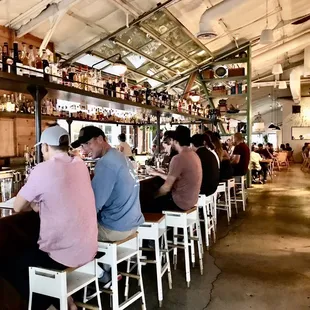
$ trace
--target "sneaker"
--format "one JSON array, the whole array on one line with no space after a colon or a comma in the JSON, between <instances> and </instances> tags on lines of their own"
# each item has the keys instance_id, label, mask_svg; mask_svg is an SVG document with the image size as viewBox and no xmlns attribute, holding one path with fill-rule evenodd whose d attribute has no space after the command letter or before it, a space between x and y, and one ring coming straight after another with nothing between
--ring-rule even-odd
<instances>
[{"instance_id":1,"label":"sneaker","mask_svg":"<svg viewBox=\"0 0 310 310\"><path fill-rule=\"evenodd\" d=\"M110 288L112 284L111 273L109 272L105 272L103 276L97 280L99 280L99 282L100 286L104 289L108 289ZM120 281L122 279L122 275L120 274L118 274L117 279L117 281Z\"/></svg>"}]
</instances>

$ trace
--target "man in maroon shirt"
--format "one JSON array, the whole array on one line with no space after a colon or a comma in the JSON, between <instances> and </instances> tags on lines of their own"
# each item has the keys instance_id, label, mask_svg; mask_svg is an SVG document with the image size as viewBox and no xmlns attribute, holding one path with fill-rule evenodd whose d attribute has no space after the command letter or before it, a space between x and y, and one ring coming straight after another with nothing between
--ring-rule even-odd
<instances>
[{"instance_id":1,"label":"man in maroon shirt","mask_svg":"<svg viewBox=\"0 0 310 310\"><path fill-rule=\"evenodd\" d=\"M246 143L244 141L243 137L241 133L237 133L235 134L234 135L234 142L235 146L231 161L233 168L233 175L236 176L242 176L246 174L247 173L250 159L250 150Z\"/></svg>"}]
</instances>

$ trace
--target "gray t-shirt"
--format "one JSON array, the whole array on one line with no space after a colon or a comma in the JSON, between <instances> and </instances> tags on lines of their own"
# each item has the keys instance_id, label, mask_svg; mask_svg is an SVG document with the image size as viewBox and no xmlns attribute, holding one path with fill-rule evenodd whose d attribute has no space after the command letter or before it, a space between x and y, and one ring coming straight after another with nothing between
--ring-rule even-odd
<instances>
[{"instance_id":1,"label":"gray t-shirt","mask_svg":"<svg viewBox=\"0 0 310 310\"><path fill-rule=\"evenodd\" d=\"M111 148L96 164L94 177L92 181L92 185L95 195L98 223L106 228L117 231L129 231L136 228L144 222L144 218L141 211L139 195L140 193L140 183L129 160L121 153L115 149Z\"/></svg>"}]
</instances>

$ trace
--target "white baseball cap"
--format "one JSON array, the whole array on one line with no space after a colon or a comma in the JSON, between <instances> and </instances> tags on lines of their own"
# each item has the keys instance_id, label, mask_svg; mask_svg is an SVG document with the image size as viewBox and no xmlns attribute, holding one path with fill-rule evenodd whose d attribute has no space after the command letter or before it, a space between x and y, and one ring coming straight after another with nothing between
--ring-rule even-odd
<instances>
[{"instance_id":1,"label":"white baseball cap","mask_svg":"<svg viewBox=\"0 0 310 310\"><path fill-rule=\"evenodd\" d=\"M60 138L63 136L68 136L68 142L69 140L69 133L63 128L58 125L55 125L44 130L41 135L40 142L34 145L37 146L44 143L45 144L52 146L59 146L60 144Z\"/></svg>"}]
</instances>

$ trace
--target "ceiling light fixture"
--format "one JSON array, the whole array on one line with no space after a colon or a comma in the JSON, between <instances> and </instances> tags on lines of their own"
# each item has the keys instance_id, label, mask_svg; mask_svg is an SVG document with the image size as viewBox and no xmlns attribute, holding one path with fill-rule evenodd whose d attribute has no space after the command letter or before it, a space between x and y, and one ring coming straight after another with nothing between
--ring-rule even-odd
<instances>
[{"instance_id":1,"label":"ceiling light fixture","mask_svg":"<svg viewBox=\"0 0 310 310\"><path fill-rule=\"evenodd\" d=\"M287 89L287 85L286 81L279 81L279 89Z\"/></svg>"},{"instance_id":2,"label":"ceiling light fixture","mask_svg":"<svg viewBox=\"0 0 310 310\"><path fill-rule=\"evenodd\" d=\"M200 98L200 95L196 93L196 90L195 92L190 94L190 96L189 96L192 102L195 103L199 102Z\"/></svg>"},{"instance_id":3,"label":"ceiling light fixture","mask_svg":"<svg viewBox=\"0 0 310 310\"><path fill-rule=\"evenodd\" d=\"M260 44L265 45L269 44L274 42L273 30L272 29L268 29L268 0L266 0L266 28L263 30L262 30L260 38Z\"/></svg>"},{"instance_id":4,"label":"ceiling light fixture","mask_svg":"<svg viewBox=\"0 0 310 310\"><path fill-rule=\"evenodd\" d=\"M93 68L99 64L103 62L108 61L113 58L116 57L118 58L113 62L112 61L112 65L114 69L115 74L120 75L124 75L128 68L127 67L126 63L122 60L121 56L122 55L118 53L108 58L102 60L94 64L92 67Z\"/></svg>"},{"instance_id":5,"label":"ceiling light fixture","mask_svg":"<svg viewBox=\"0 0 310 310\"><path fill-rule=\"evenodd\" d=\"M278 64L274 64L272 70L272 74L275 75L281 74L283 73L283 69L281 64L277 63Z\"/></svg>"}]
</instances>

